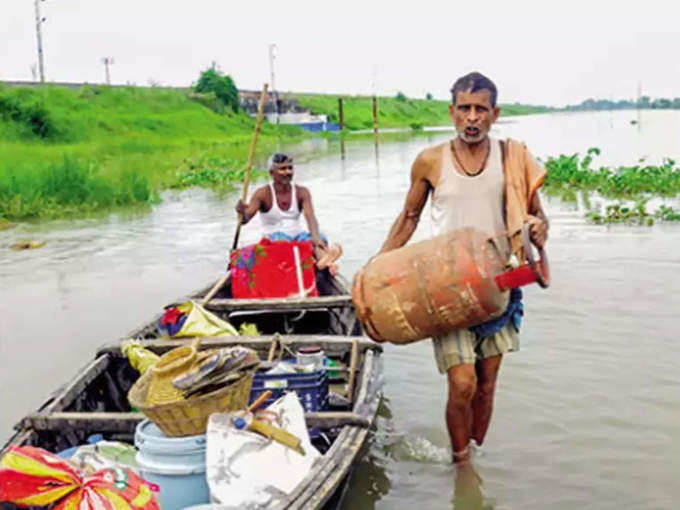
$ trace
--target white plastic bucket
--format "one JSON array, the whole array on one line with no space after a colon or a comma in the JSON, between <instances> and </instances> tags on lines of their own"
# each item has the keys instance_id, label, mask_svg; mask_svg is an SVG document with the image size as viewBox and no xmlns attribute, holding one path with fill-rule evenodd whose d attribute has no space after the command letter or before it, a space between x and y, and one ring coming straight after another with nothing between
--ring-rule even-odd
<instances>
[{"instance_id":1,"label":"white plastic bucket","mask_svg":"<svg viewBox=\"0 0 680 510\"><path fill-rule=\"evenodd\" d=\"M206 435L179 437L168 437L151 421L145 420L137 425L135 435L135 445L139 450L136 458L142 478L158 486L159 492L158 499L162 510L180 510L189 506L209 503L210 495L205 473L206 468L205 461Z\"/></svg>"}]
</instances>

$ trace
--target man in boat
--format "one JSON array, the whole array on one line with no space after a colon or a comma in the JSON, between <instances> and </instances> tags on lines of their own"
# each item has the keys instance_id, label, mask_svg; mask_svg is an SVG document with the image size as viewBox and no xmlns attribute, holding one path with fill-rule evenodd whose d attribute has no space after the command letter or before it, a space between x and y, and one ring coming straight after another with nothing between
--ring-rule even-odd
<instances>
[{"instance_id":1,"label":"man in boat","mask_svg":"<svg viewBox=\"0 0 680 510\"><path fill-rule=\"evenodd\" d=\"M248 205L240 199L236 205L236 212L242 215L244 225L259 212L263 228L263 236L273 241L312 241L317 268L321 270L328 268L333 276L338 272L335 262L342 254L341 245L329 245L327 238L320 232L318 222L313 209L311 194L307 188L293 183L293 160L288 154L276 153L270 159L269 171L272 179L269 184L261 187L255 191ZM306 230L301 221L303 214L307 224Z\"/></svg>"},{"instance_id":2,"label":"man in boat","mask_svg":"<svg viewBox=\"0 0 680 510\"><path fill-rule=\"evenodd\" d=\"M489 131L501 112L496 103L497 89L493 82L481 74L474 72L459 78L451 88L452 102L448 108L458 136L448 142L426 149L417 156L411 168L411 184L402 210L381 249L381 253L398 248L407 243L415 230L428 197L432 195L431 212L435 235L465 227L473 227L491 234L509 232L509 236L502 235L495 239L501 252L511 265L522 254L520 229L526 220L530 226L530 237L535 246L542 247L547 238L548 221L542 209L537 191L544 181L546 173L523 144L512 140L502 141L489 137ZM502 358L505 353L519 350L518 333L522 314L521 291L515 288L511 293L508 309L499 319L468 329L458 330L433 339L435 357L439 371L447 375L448 387L446 421L452 447L453 463L466 462L470 457L470 446L479 447L483 443L491 418L496 381Z\"/></svg>"}]
</instances>

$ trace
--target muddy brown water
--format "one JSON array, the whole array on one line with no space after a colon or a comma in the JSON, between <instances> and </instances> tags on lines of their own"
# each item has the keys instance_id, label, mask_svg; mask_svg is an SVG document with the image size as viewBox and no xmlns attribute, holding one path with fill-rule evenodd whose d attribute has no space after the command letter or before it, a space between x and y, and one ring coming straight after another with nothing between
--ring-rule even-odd
<instances>
[{"instance_id":1,"label":"muddy brown water","mask_svg":"<svg viewBox=\"0 0 680 510\"><path fill-rule=\"evenodd\" d=\"M551 222L549 249L553 284L547 291L534 286L526 290L520 352L507 356L502 366L493 420L482 452L475 458L476 476L459 476L448 462L450 455L444 424L445 381L436 371L431 344L425 341L407 346L386 346L384 399L377 427L365 456L355 469L344 508L492 509L680 509L680 364L677 352L680 276L680 225L630 226L595 226L584 221L582 205L543 197ZM119 213L100 218L21 225L0 233L0 438L7 439L13 424L39 404L90 359L98 344L116 339L157 313L163 305L219 276L234 232L233 194L220 198L205 190L165 194L163 203L150 211ZM323 232L346 247L340 270L350 277L379 247L402 204L412 160L423 147L449 138L452 132L434 131L416 136L395 135L383 140L377 158L370 138L349 138L346 160L340 159L338 142L314 140L294 149L298 157L297 179L311 188ZM642 112L640 127L629 124L636 112L560 114L517 118L497 124L494 135L523 138L537 156L582 151L594 145L603 149L601 164L632 164L642 156L653 162L680 155L680 114L670 111ZM48 241L42 249L12 252L9 245L24 238ZM428 208L414 239L430 235ZM244 231L244 242L256 239L255 224Z\"/></svg>"}]
</instances>

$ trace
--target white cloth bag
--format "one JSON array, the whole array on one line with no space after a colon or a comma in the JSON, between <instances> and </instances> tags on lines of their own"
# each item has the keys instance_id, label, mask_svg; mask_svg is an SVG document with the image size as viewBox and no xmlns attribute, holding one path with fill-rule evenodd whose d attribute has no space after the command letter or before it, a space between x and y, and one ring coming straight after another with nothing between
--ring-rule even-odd
<instances>
[{"instance_id":1,"label":"white cloth bag","mask_svg":"<svg viewBox=\"0 0 680 510\"><path fill-rule=\"evenodd\" d=\"M310 471L314 463L321 455L311 443L306 427L303 409L295 392L289 392L266 409L279 413L281 421L275 424L301 439L301 445L306 453L304 456L280 444L255 433L245 430L238 430L231 424L231 415L219 413L211 414L207 428L206 473L212 501L222 509L232 508L259 508L271 505L285 498L303 479Z\"/></svg>"}]
</instances>

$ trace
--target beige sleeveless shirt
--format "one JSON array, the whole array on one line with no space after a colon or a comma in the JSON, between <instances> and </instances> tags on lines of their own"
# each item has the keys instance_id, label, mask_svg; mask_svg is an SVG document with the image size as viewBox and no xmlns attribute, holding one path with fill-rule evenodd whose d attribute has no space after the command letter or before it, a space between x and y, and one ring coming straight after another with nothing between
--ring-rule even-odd
<instances>
[{"instance_id":1,"label":"beige sleeveless shirt","mask_svg":"<svg viewBox=\"0 0 680 510\"><path fill-rule=\"evenodd\" d=\"M465 227L475 227L491 236L495 236L506 231L503 212L505 184L500 145L498 140L490 138L490 152L485 169L477 176L465 176L458 172L454 166L450 143L442 146L441 173L433 194L431 212L434 235ZM507 236L502 235L493 240L505 259L509 256L510 250Z\"/></svg>"}]
</instances>

